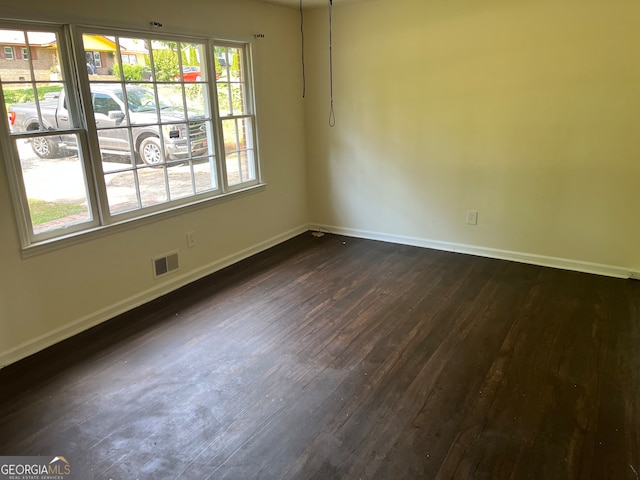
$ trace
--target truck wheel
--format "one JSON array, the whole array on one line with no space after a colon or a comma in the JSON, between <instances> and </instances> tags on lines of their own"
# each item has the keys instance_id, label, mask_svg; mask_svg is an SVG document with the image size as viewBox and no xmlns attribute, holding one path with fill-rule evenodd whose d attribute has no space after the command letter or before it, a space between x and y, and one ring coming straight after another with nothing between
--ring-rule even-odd
<instances>
[{"instance_id":1,"label":"truck wheel","mask_svg":"<svg viewBox=\"0 0 640 480\"><path fill-rule=\"evenodd\" d=\"M163 155L162 148L160 141L157 137L147 137L142 140L139 149L139 154L141 159L145 164L150 165L156 165L161 164L163 160Z\"/></svg>"},{"instance_id":2,"label":"truck wheel","mask_svg":"<svg viewBox=\"0 0 640 480\"><path fill-rule=\"evenodd\" d=\"M59 152L57 144L49 137L34 137L31 141L31 145L34 152L37 156L44 159L55 158L57 157Z\"/></svg>"}]
</instances>

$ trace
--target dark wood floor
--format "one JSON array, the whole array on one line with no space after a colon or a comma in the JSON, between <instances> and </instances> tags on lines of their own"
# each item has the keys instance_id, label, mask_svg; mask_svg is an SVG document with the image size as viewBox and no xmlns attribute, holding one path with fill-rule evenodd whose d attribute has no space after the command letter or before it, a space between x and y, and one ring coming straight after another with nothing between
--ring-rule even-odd
<instances>
[{"instance_id":1,"label":"dark wood floor","mask_svg":"<svg viewBox=\"0 0 640 480\"><path fill-rule=\"evenodd\" d=\"M0 371L0 455L64 455L79 479L449 479L639 479L640 467L640 283L463 255L329 235L319 239L308 233Z\"/></svg>"}]
</instances>

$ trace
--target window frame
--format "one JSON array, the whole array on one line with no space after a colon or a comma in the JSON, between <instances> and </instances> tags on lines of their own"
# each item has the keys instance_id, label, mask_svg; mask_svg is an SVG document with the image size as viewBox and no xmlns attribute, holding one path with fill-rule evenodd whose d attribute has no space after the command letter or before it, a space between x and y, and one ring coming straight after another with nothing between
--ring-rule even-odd
<instances>
[{"instance_id":1,"label":"window frame","mask_svg":"<svg viewBox=\"0 0 640 480\"><path fill-rule=\"evenodd\" d=\"M214 57L214 45L218 45L222 40L200 37L103 27L36 23L16 20L0 20L0 28L17 29L28 31L58 31L60 68L70 90L74 90L78 95L68 95L71 109L75 109L80 123L72 132L78 135L78 157L83 167L91 220L73 228L55 229L47 234L34 234L26 198L26 192L14 133L10 133L6 117L0 127L1 138L10 140L3 150L8 172L11 194L21 239L23 257L81 242L117 230L127 229L131 223L154 221L160 216L171 216L180 214L188 210L227 200L230 195L240 195L264 188L265 184L262 179L258 146L252 61L252 42L246 39L223 40L225 44L241 49L243 53L243 67L247 80L253 126L252 137L254 152L255 180L229 186L227 178L221 116L219 112ZM142 206L125 214L110 215L108 198L105 186L98 136L91 100L91 80L86 72L84 47L82 41L83 33L115 35L122 37L145 38L194 42L204 45L207 58L206 87L213 128L215 173L217 177L217 189L200 194L193 193L181 199L162 203L154 207ZM20 138L43 135L42 130L36 134L24 134ZM7 111L3 96L0 96L0 107ZM117 55L122 53L118 45Z\"/></svg>"},{"instance_id":2,"label":"window frame","mask_svg":"<svg viewBox=\"0 0 640 480\"><path fill-rule=\"evenodd\" d=\"M29 48L25 46L26 47L22 47L22 51L21 52L22 56L22 60L29 60L31 56L30 55Z\"/></svg>"},{"instance_id":3,"label":"window frame","mask_svg":"<svg viewBox=\"0 0 640 480\"><path fill-rule=\"evenodd\" d=\"M15 60L15 50L13 46L4 46L3 49L5 57L5 60L9 60L10 61ZM9 52L10 52L10 57L6 54Z\"/></svg>"},{"instance_id":4,"label":"window frame","mask_svg":"<svg viewBox=\"0 0 640 480\"><path fill-rule=\"evenodd\" d=\"M89 161L87 137L82 120L81 102L75 93L77 90L73 72L73 59L71 55L71 45L68 26L14 21L0 21L0 28L18 29L27 32L51 32L57 35L59 66L69 90L74 93L67 96L67 108L70 120L70 126L62 129L36 131L11 134L7 120L7 115L3 115L3 120L0 124L0 133L2 137L3 153L8 172L10 189L23 250L34 245L45 244L56 239L94 229L99 226L98 205L96 194L90 174L91 166ZM79 146L78 159L83 170L90 220L66 227L62 235L59 230L39 233L34 231L29 208L19 152L17 146L18 141L38 137L66 135L77 135ZM11 83L35 86L38 82L33 75L33 59L28 58L29 66L33 77L29 80L10 81ZM0 95L0 106L3 112L7 111L3 95ZM40 106L36 106L40 116Z\"/></svg>"},{"instance_id":5,"label":"window frame","mask_svg":"<svg viewBox=\"0 0 640 480\"><path fill-rule=\"evenodd\" d=\"M261 173L258 151L258 141L255 108L255 91L252 64L253 64L252 53L252 49L245 47L242 57L241 70L243 71L246 85L246 97L244 103L248 110L246 113L222 116L218 103L218 83L217 79L213 82L215 87L215 95L218 123L218 130L220 137L220 141L218 142L221 147L223 174L225 184L227 191L241 190L248 184L260 183ZM251 137L253 156L254 158L255 180L229 185L229 177L227 172L226 151L223 132L223 122L226 120L239 120L245 118L251 119L252 127ZM216 56L215 47L238 48L239 44L228 40L217 40L215 39L211 41L212 60ZM214 71L214 77L209 78L215 78L215 60L211 66ZM225 68L232 68L227 59Z\"/></svg>"}]
</instances>

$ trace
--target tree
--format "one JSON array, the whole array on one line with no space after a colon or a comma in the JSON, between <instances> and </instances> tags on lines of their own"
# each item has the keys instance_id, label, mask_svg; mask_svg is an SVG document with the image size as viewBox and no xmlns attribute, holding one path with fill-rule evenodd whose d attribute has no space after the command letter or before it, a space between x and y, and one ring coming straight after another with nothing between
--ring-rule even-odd
<instances>
[{"instance_id":1,"label":"tree","mask_svg":"<svg viewBox=\"0 0 640 480\"><path fill-rule=\"evenodd\" d=\"M231 73L234 76L239 77L241 72L240 65L239 52L237 51L233 54L232 58Z\"/></svg>"},{"instance_id":2,"label":"tree","mask_svg":"<svg viewBox=\"0 0 640 480\"><path fill-rule=\"evenodd\" d=\"M154 50L153 55L155 74L155 79L158 81L172 81L179 76L179 67L177 54L174 50L168 49L164 49L160 50Z\"/></svg>"}]
</instances>

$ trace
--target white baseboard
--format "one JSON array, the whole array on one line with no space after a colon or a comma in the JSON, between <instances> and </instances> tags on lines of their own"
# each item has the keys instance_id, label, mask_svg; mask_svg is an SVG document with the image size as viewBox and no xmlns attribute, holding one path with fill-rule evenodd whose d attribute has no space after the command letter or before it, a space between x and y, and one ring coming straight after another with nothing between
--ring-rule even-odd
<instances>
[{"instance_id":1,"label":"white baseboard","mask_svg":"<svg viewBox=\"0 0 640 480\"><path fill-rule=\"evenodd\" d=\"M633 276L631 271L622 267L593 263L561 258L504 250L418 238L394 235L376 232L326 225L312 224L309 230L319 230L347 236L388 242L452 252L469 254L479 256L561 269L620 278L629 278Z\"/></svg>"},{"instance_id":2,"label":"white baseboard","mask_svg":"<svg viewBox=\"0 0 640 480\"><path fill-rule=\"evenodd\" d=\"M300 226L209 264L167 280L149 289L108 307L76 320L28 341L0 354L0 368L15 362L110 319L215 272L294 237L309 230L319 230L347 236L387 242L499 259L619 278L628 278L632 275L628 269L620 267L526 253L495 249L412 237L408 237L328 225L313 224Z\"/></svg>"},{"instance_id":3,"label":"white baseboard","mask_svg":"<svg viewBox=\"0 0 640 480\"><path fill-rule=\"evenodd\" d=\"M23 343L9 350L0 353L0 369L8 365L44 349L81 332L177 289L285 241L309 230L308 225L303 225L233 254L212 263L171 278L145 291L141 292L122 301L64 325L40 336Z\"/></svg>"}]
</instances>

